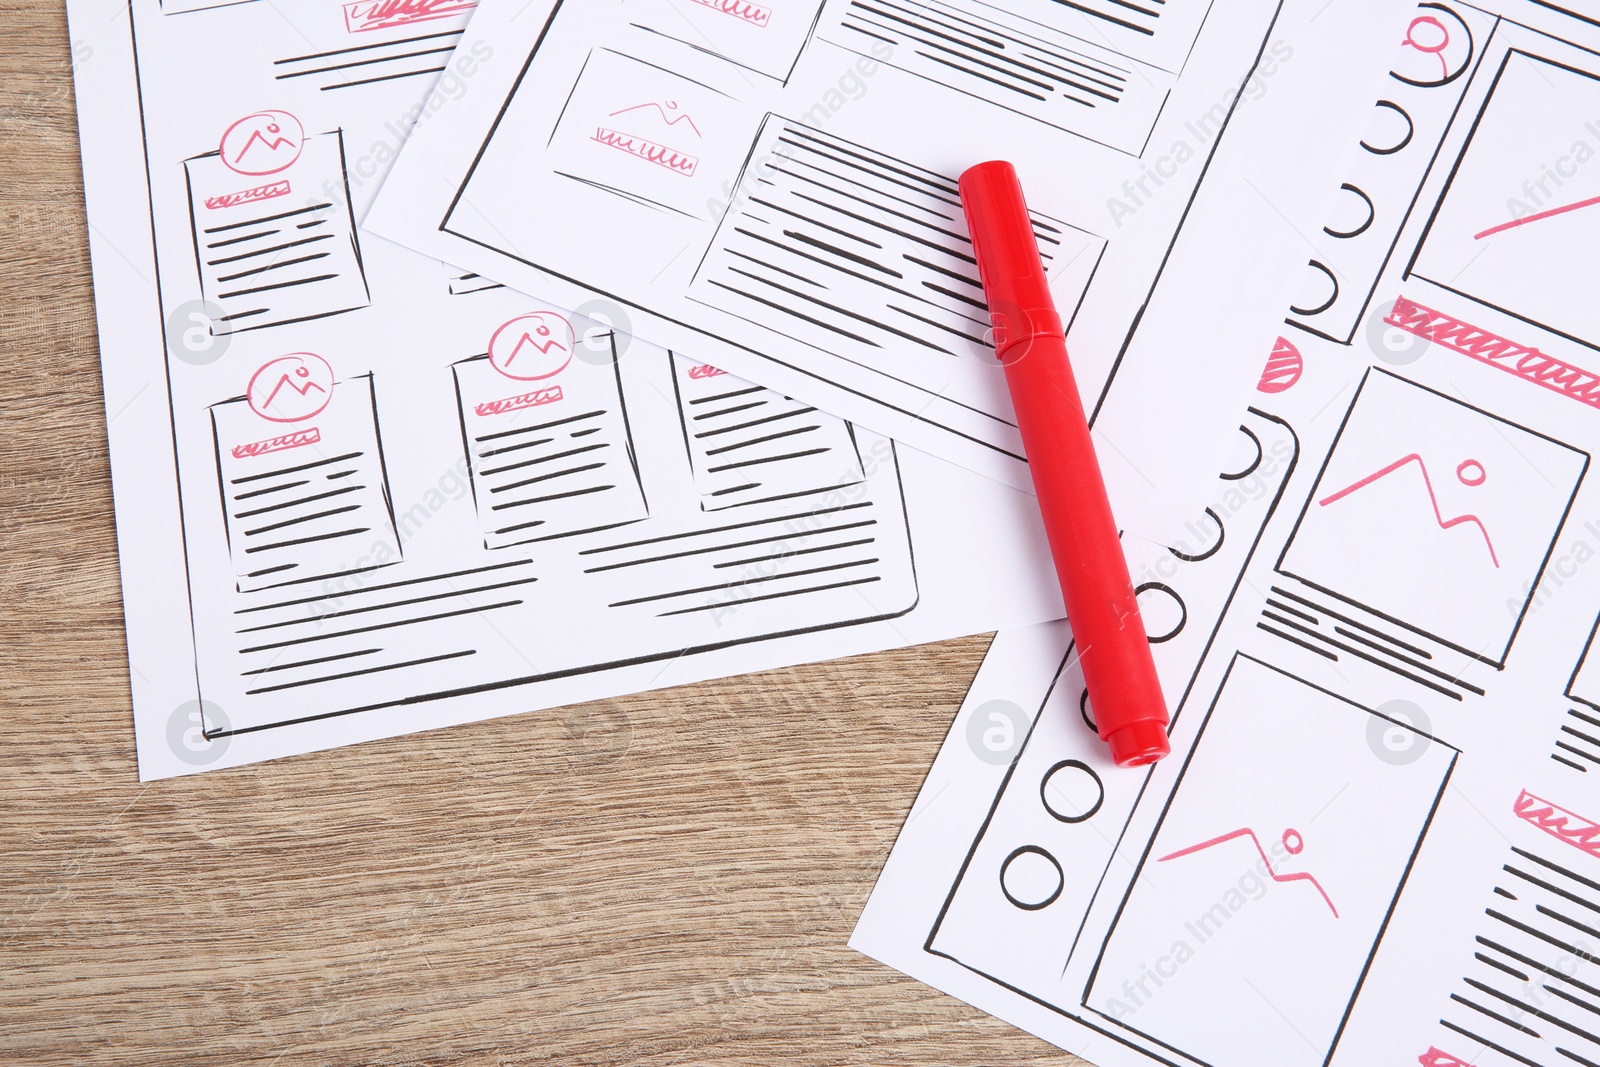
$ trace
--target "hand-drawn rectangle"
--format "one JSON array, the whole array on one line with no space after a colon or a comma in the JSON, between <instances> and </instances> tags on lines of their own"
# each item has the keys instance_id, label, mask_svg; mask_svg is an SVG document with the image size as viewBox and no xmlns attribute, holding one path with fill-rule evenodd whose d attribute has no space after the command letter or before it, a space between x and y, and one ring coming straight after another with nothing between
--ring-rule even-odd
<instances>
[{"instance_id":1,"label":"hand-drawn rectangle","mask_svg":"<svg viewBox=\"0 0 1600 1067\"><path fill-rule=\"evenodd\" d=\"M487 548L498 548L608 528L648 518L611 334L598 341L606 350L590 359L572 357L560 371L538 380L519 380L502 375L486 354L454 364L455 382L476 505Z\"/></svg>"},{"instance_id":2,"label":"hand-drawn rectangle","mask_svg":"<svg viewBox=\"0 0 1600 1067\"><path fill-rule=\"evenodd\" d=\"M1120 908L1084 997L1086 1005L1114 1023L1200 1062L1235 1067L1320 1067L1332 1052L1459 753L1454 748L1242 654L1235 658ZM1412 733L1407 759L1384 758L1368 741L1375 730ZM1205 1020L1226 1016L1229 1025L1216 1027Z\"/></svg>"},{"instance_id":3,"label":"hand-drawn rectangle","mask_svg":"<svg viewBox=\"0 0 1600 1067\"><path fill-rule=\"evenodd\" d=\"M820 38L925 79L1133 155L1141 152L1176 78L1162 70L1133 62L1115 52L976 0L848 0L819 31ZM929 108L937 110L937 97L929 97Z\"/></svg>"},{"instance_id":4,"label":"hand-drawn rectangle","mask_svg":"<svg viewBox=\"0 0 1600 1067\"><path fill-rule=\"evenodd\" d=\"M1503 663L1589 462L1589 455L1554 439L1384 371L1372 370L1365 376L1277 568L1282 573L1464 653L1496 664Z\"/></svg>"},{"instance_id":5,"label":"hand-drawn rectangle","mask_svg":"<svg viewBox=\"0 0 1600 1067\"><path fill-rule=\"evenodd\" d=\"M370 302L346 179L342 131L305 137L297 160L285 169L266 176L244 175L225 165L216 150L185 161L201 295L224 312L212 326L217 334L236 333L323 317L368 306Z\"/></svg>"},{"instance_id":6,"label":"hand-drawn rectangle","mask_svg":"<svg viewBox=\"0 0 1600 1067\"><path fill-rule=\"evenodd\" d=\"M597 48L588 57L549 137L549 168L557 174L656 209L714 223L706 205L717 202L747 153L757 114L738 101L706 85L610 49Z\"/></svg>"},{"instance_id":7,"label":"hand-drawn rectangle","mask_svg":"<svg viewBox=\"0 0 1600 1067\"><path fill-rule=\"evenodd\" d=\"M229 548L241 592L308 580L401 561L400 538L395 526L380 442L371 375L336 382L329 403L317 416L289 426L257 417L243 397L215 404L210 409Z\"/></svg>"},{"instance_id":8,"label":"hand-drawn rectangle","mask_svg":"<svg viewBox=\"0 0 1600 1067\"><path fill-rule=\"evenodd\" d=\"M867 366L881 364L878 353L913 346L935 356L993 358L989 319L954 179L771 114L756 141L751 164L737 185L744 195L727 214L688 291L693 299L764 325L778 333ZM1034 213L1034 229L1063 321L1069 324L1105 248L1103 238Z\"/></svg>"},{"instance_id":9,"label":"hand-drawn rectangle","mask_svg":"<svg viewBox=\"0 0 1600 1067\"><path fill-rule=\"evenodd\" d=\"M1593 250L1600 242L1600 168L1583 165L1595 153L1590 144L1600 112L1600 74L1513 48L1505 53L1410 268L1411 273L1468 298L1600 350L1600 304L1594 293ZM1509 188L1503 178L1509 165L1528 177L1521 185Z\"/></svg>"},{"instance_id":10,"label":"hand-drawn rectangle","mask_svg":"<svg viewBox=\"0 0 1600 1067\"><path fill-rule=\"evenodd\" d=\"M824 493L861 482L865 477L852 426L844 421L768 389L674 354L672 358L673 380L686 449L703 509L710 511L758 501L793 498Z\"/></svg>"}]
</instances>

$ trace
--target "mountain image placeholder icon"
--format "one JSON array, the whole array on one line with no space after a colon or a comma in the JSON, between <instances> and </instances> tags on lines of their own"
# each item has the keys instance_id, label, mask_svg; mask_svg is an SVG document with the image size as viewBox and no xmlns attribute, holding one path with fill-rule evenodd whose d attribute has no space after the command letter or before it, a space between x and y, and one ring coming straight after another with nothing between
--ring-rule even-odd
<instances>
[{"instance_id":1,"label":"mountain image placeholder icon","mask_svg":"<svg viewBox=\"0 0 1600 1067\"><path fill-rule=\"evenodd\" d=\"M513 318L498 328L490 340L488 356L495 369L505 376L516 380L531 381L549 378L561 372L570 363L575 347L575 333L567 319L553 311L540 311Z\"/></svg>"},{"instance_id":2,"label":"mountain image placeholder icon","mask_svg":"<svg viewBox=\"0 0 1600 1067\"><path fill-rule=\"evenodd\" d=\"M278 173L289 168L299 159L304 140L304 130L299 120L287 112L274 110L254 113L234 122L224 133L219 146L219 154L225 166L240 174L258 176Z\"/></svg>"},{"instance_id":3,"label":"mountain image placeholder icon","mask_svg":"<svg viewBox=\"0 0 1600 1067\"><path fill-rule=\"evenodd\" d=\"M331 366L318 355L302 352L281 356L262 365L251 378L246 393L247 404L255 414L268 421L284 423L297 422L312 418L323 411L331 400L334 383Z\"/></svg>"}]
</instances>

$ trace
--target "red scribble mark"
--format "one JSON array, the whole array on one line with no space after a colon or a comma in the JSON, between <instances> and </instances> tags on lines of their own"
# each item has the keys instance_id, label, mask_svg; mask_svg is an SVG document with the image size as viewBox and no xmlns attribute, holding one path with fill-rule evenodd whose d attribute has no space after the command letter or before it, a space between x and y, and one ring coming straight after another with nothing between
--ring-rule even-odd
<instances>
[{"instance_id":1,"label":"red scribble mark","mask_svg":"<svg viewBox=\"0 0 1600 1067\"><path fill-rule=\"evenodd\" d=\"M1334 917L1338 919L1338 912L1331 899L1316 878L1308 872L1296 872L1288 874L1280 874L1273 869L1270 859L1252 829L1246 827L1216 837L1158 858L1158 862L1164 862L1196 853L1238 838L1248 838L1259 854L1271 879L1276 882L1285 883L1296 881L1307 881L1317 890L1327 904ZM1286 829L1282 836L1283 845L1291 855L1298 855L1304 847L1303 837L1294 829Z\"/></svg>"},{"instance_id":2,"label":"red scribble mark","mask_svg":"<svg viewBox=\"0 0 1600 1067\"><path fill-rule=\"evenodd\" d=\"M1463 1060L1441 1050L1436 1047L1430 1046L1428 1050L1418 1057L1418 1062L1424 1067L1474 1067L1469 1061Z\"/></svg>"},{"instance_id":3,"label":"red scribble mark","mask_svg":"<svg viewBox=\"0 0 1600 1067\"><path fill-rule=\"evenodd\" d=\"M290 167L298 160L304 140L304 131L300 122L291 113L280 111L263 111L246 116L229 126L220 140L218 154L225 166L241 174L260 176L277 173ZM247 155L251 156L250 162L244 161Z\"/></svg>"},{"instance_id":4,"label":"red scribble mark","mask_svg":"<svg viewBox=\"0 0 1600 1067\"><path fill-rule=\"evenodd\" d=\"M1574 203L1550 209L1488 228L1474 235L1475 241L1498 233L1569 212L1600 204L1600 195Z\"/></svg>"},{"instance_id":5,"label":"red scribble mark","mask_svg":"<svg viewBox=\"0 0 1600 1067\"><path fill-rule=\"evenodd\" d=\"M746 0L694 0L702 5L732 16L759 27L764 27L770 22L771 10Z\"/></svg>"},{"instance_id":6,"label":"red scribble mark","mask_svg":"<svg viewBox=\"0 0 1600 1067\"><path fill-rule=\"evenodd\" d=\"M1277 340L1262 373L1258 386L1258 391L1270 394L1280 393L1292 387L1301 377L1303 370L1303 359L1298 349L1285 338L1280 336Z\"/></svg>"},{"instance_id":7,"label":"red scribble mark","mask_svg":"<svg viewBox=\"0 0 1600 1067\"><path fill-rule=\"evenodd\" d=\"M1593 856L1600 857L1600 824L1522 790L1514 803L1514 814L1546 833Z\"/></svg>"},{"instance_id":8,"label":"red scribble mark","mask_svg":"<svg viewBox=\"0 0 1600 1067\"><path fill-rule=\"evenodd\" d=\"M1413 453L1402 457L1390 464L1319 501L1319 505L1325 507L1390 474L1413 462L1421 473L1432 508L1441 529L1446 530L1463 523L1473 523L1480 530L1494 566L1498 569L1500 565L1487 529L1479 518L1471 513L1444 519L1424 461L1418 454ZM1471 486L1481 485L1485 479L1482 466L1476 460L1467 460L1457 468L1457 472L1464 484ZM1476 481L1469 481L1462 472L1469 466L1475 466L1480 475Z\"/></svg>"},{"instance_id":9,"label":"red scribble mark","mask_svg":"<svg viewBox=\"0 0 1600 1067\"><path fill-rule=\"evenodd\" d=\"M591 139L601 144L610 146L636 157L663 167L675 173L690 176L694 174L699 162L697 157L662 146L648 140L600 127Z\"/></svg>"},{"instance_id":10,"label":"red scribble mark","mask_svg":"<svg viewBox=\"0 0 1600 1067\"><path fill-rule=\"evenodd\" d=\"M361 0L342 5L348 33L357 33L443 18L473 10L478 0Z\"/></svg>"},{"instance_id":11,"label":"red scribble mark","mask_svg":"<svg viewBox=\"0 0 1600 1067\"><path fill-rule=\"evenodd\" d=\"M722 375L728 373L708 364L698 364L688 369L688 377L692 379L704 379Z\"/></svg>"},{"instance_id":12,"label":"red scribble mark","mask_svg":"<svg viewBox=\"0 0 1600 1067\"><path fill-rule=\"evenodd\" d=\"M1592 407L1600 408L1600 376L1546 354L1535 348L1522 345L1399 296L1385 322L1436 343Z\"/></svg>"},{"instance_id":13,"label":"red scribble mark","mask_svg":"<svg viewBox=\"0 0 1600 1067\"><path fill-rule=\"evenodd\" d=\"M234 446L230 451L234 458L241 459L317 443L321 440L319 431L315 426L304 430L262 441Z\"/></svg>"},{"instance_id":14,"label":"red scribble mark","mask_svg":"<svg viewBox=\"0 0 1600 1067\"><path fill-rule=\"evenodd\" d=\"M252 411L259 416L272 422L296 422L311 418L320 413L329 403L334 382L332 369L326 361L313 353L293 353L267 362L260 367L251 378L246 391L246 399Z\"/></svg>"},{"instance_id":15,"label":"red scribble mark","mask_svg":"<svg viewBox=\"0 0 1600 1067\"><path fill-rule=\"evenodd\" d=\"M685 121L698 137L704 136L687 112L668 117L668 112L677 110L679 106L675 101L668 100L662 103L649 102L633 106L609 113L609 118L635 111L653 108L657 110L665 125L672 126Z\"/></svg>"},{"instance_id":16,"label":"red scribble mark","mask_svg":"<svg viewBox=\"0 0 1600 1067\"><path fill-rule=\"evenodd\" d=\"M560 386L551 386L517 396L481 403L475 406L475 413L480 416L489 416L543 405L563 400L563 393Z\"/></svg>"},{"instance_id":17,"label":"red scribble mark","mask_svg":"<svg viewBox=\"0 0 1600 1067\"><path fill-rule=\"evenodd\" d=\"M1436 17L1425 15L1414 18L1409 25L1402 46L1412 47L1423 53L1436 55L1441 64L1442 76L1448 78L1449 74L1448 64L1441 52L1450 44L1450 35L1448 29ZM1439 42L1431 47L1415 39L1415 31L1419 25L1428 26L1437 30L1440 36Z\"/></svg>"},{"instance_id":18,"label":"red scribble mark","mask_svg":"<svg viewBox=\"0 0 1600 1067\"><path fill-rule=\"evenodd\" d=\"M208 198L204 202L206 209L222 209L286 195L292 191L289 181L280 181L255 188Z\"/></svg>"}]
</instances>

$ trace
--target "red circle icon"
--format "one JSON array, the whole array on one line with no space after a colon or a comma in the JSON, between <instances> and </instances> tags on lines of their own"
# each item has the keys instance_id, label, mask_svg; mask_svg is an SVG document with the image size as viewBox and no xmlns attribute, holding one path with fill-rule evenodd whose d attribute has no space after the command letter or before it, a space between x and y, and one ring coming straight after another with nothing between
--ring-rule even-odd
<instances>
[{"instance_id":1,"label":"red circle icon","mask_svg":"<svg viewBox=\"0 0 1600 1067\"><path fill-rule=\"evenodd\" d=\"M275 422L297 422L314 417L326 407L331 398L334 381L331 366L316 354L301 352L281 356L261 366L252 377L247 388L247 401L252 411L264 419Z\"/></svg>"},{"instance_id":2,"label":"red circle icon","mask_svg":"<svg viewBox=\"0 0 1600 1067\"><path fill-rule=\"evenodd\" d=\"M490 341L488 355L492 365L503 375L517 380L532 381L551 377L563 370L572 359L576 335L567 319L553 311L541 311L520 316L505 323L496 330Z\"/></svg>"},{"instance_id":3,"label":"red circle icon","mask_svg":"<svg viewBox=\"0 0 1600 1067\"><path fill-rule=\"evenodd\" d=\"M293 165L299 159L304 139L304 130L299 120L287 112L272 110L248 115L232 124L224 133L219 146L219 154L224 164L238 173L255 176L278 173Z\"/></svg>"}]
</instances>

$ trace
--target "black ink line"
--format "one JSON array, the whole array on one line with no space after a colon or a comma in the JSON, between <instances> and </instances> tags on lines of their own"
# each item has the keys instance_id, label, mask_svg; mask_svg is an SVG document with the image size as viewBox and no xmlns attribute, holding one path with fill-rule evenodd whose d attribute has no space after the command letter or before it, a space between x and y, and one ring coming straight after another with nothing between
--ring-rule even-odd
<instances>
[{"instance_id":1,"label":"black ink line","mask_svg":"<svg viewBox=\"0 0 1600 1067\"><path fill-rule=\"evenodd\" d=\"M656 617L667 617L715 609L724 607L741 606L746 604L783 598L811 593L874 583L883 580L878 576L869 577L797 590L792 590L739 599L725 603L711 604L679 609L662 613Z\"/></svg>"},{"instance_id":2,"label":"black ink line","mask_svg":"<svg viewBox=\"0 0 1600 1067\"><path fill-rule=\"evenodd\" d=\"M370 527L360 527L336 532L269 544L250 547L243 550L248 554L321 541L341 538L369 531Z\"/></svg>"},{"instance_id":3,"label":"black ink line","mask_svg":"<svg viewBox=\"0 0 1600 1067\"><path fill-rule=\"evenodd\" d=\"M238 484L289 473L295 473L313 468L361 457L365 452L358 451L326 459L310 462L303 464L260 473L242 476L230 479L230 484Z\"/></svg>"},{"instance_id":4,"label":"black ink line","mask_svg":"<svg viewBox=\"0 0 1600 1067\"><path fill-rule=\"evenodd\" d=\"M435 621L524 604L523 600L512 600L480 607L471 607L433 615L376 624L366 627L314 635L241 649L241 654L250 653L317 641L332 639L380 630Z\"/></svg>"},{"instance_id":5,"label":"black ink line","mask_svg":"<svg viewBox=\"0 0 1600 1067\"><path fill-rule=\"evenodd\" d=\"M375 667L259 688L246 691L246 695L253 695L290 689L344 679L389 671L477 654L475 649L460 651Z\"/></svg>"}]
</instances>

